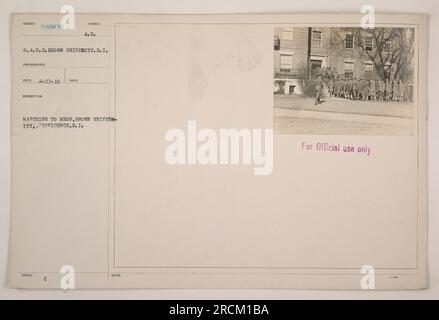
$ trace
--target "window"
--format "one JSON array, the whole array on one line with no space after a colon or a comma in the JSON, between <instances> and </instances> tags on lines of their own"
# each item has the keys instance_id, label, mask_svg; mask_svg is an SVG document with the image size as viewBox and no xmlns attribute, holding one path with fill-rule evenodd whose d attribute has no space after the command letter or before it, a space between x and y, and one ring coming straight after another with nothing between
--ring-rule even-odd
<instances>
[{"instance_id":1,"label":"window","mask_svg":"<svg viewBox=\"0 0 439 320\"><path fill-rule=\"evenodd\" d=\"M365 78L367 79L371 79L373 78L374 66L372 62L366 62L365 65Z\"/></svg>"},{"instance_id":2,"label":"window","mask_svg":"<svg viewBox=\"0 0 439 320\"><path fill-rule=\"evenodd\" d=\"M345 48L349 49L353 49L354 45L354 38L353 34L346 34L345 43Z\"/></svg>"},{"instance_id":3,"label":"window","mask_svg":"<svg viewBox=\"0 0 439 320\"><path fill-rule=\"evenodd\" d=\"M312 45L316 47L322 47L322 32L320 31L314 31L313 29L312 36Z\"/></svg>"},{"instance_id":4,"label":"window","mask_svg":"<svg viewBox=\"0 0 439 320\"><path fill-rule=\"evenodd\" d=\"M282 28L281 37L284 40L293 40L293 28Z\"/></svg>"},{"instance_id":5,"label":"window","mask_svg":"<svg viewBox=\"0 0 439 320\"><path fill-rule=\"evenodd\" d=\"M344 69L345 73L345 78L352 79L354 76L354 62L351 62L347 61L346 60Z\"/></svg>"},{"instance_id":6,"label":"window","mask_svg":"<svg viewBox=\"0 0 439 320\"><path fill-rule=\"evenodd\" d=\"M386 41L383 46L383 52L386 53L390 53L391 43L390 41Z\"/></svg>"},{"instance_id":7,"label":"window","mask_svg":"<svg viewBox=\"0 0 439 320\"><path fill-rule=\"evenodd\" d=\"M292 70L292 55L282 54L280 56L280 71L285 72L291 72Z\"/></svg>"},{"instance_id":8,"label":"window","mask_svg":"<svg viewBox=\"0 0 439 320\"><path fill-rule=\"evenodd\" d=\"M366 37L365 40L365 50L370 51L374 50L373 49L373 38L371 37Z\"/></svg>"}]
</instances>

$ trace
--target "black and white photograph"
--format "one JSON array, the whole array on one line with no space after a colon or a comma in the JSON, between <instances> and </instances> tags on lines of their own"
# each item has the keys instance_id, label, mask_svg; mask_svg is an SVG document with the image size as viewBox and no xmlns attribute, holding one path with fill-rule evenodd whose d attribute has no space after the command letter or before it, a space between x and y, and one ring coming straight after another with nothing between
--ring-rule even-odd
<instances>
[{"instance_id":1,"label":"black and white photograph","mask_svg":"<svg viewBox=\"0 0 439 320\"><path fill-rule=\"evenodd\" d=\"M377 135L413 135L415 111L415 28L396 28L378 27L371 29L356 27L277 27L274 31L273 125L275 134Z\"/></svg>"}]
</instances>

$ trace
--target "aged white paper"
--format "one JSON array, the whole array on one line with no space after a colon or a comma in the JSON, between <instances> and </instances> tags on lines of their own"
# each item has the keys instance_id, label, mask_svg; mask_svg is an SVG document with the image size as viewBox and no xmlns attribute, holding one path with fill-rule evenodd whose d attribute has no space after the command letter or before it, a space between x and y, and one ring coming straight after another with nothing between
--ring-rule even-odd
<instances>
[{"instance_id":1,"label":"aged white paper","mask_svg":"<svg viewBox=\"0 0 439 320\"><path fill-rule=\"evenodd\" d=\"M419 15L376 15L374 29L362 29L360 14L127 15L119 14L77 14L72 18L62 14L14 14L11 19L12 66L12 214L9 274L12 288L156 288L314 288L337 289L419 289L428 287L427 256L427 194L426 163L427 17Z\"/></svg>"}]
</instances>

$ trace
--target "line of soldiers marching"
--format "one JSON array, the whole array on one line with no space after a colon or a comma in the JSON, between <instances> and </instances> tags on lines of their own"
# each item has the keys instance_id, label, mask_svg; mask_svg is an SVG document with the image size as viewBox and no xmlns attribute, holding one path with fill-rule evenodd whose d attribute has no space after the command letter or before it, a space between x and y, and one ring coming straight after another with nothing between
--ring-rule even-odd
<instances>
[{"instance_id":1,"label":"line of soldiers marching","mask_svg":"<svg viewBox=\"0 0 439 320\"><path fill-rule=\"evenodd\" d=\"M394 101L405 102L409 100L408 93L409 93L408 86L401 80L397 81L397 80L392 81L388 80L384 81L378 80L372 80L352 78L353 79L342 78L335 80L331 79L324 81L327 87L330 96L354 100L363 100L386 101Z\"/></svg>"}]
</instances>

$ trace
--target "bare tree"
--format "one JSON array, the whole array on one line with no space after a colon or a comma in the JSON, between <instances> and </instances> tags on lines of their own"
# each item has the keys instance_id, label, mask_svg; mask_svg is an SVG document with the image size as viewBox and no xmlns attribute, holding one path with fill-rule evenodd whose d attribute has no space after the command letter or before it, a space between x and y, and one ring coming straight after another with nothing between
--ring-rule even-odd
<instances>
[{"instance_id":1,"label":"bare tree","mask_svg":"<svg viewBox=\"0 0 439 320\"><path fill-rule=\"evenodd\" d=\"M410 67L414 52L414 34L413 29L403 28L377 28L373 29L351 28L345 28L341 29L352 33L354 37L354 47L360 49L363 55L372 61L379 77L384 80L389 79L389 80L402 79L406 82L411 78ZM338 34L335 41L344 46L344 39L342 34Z\"/></svg>"}]
</instances>

